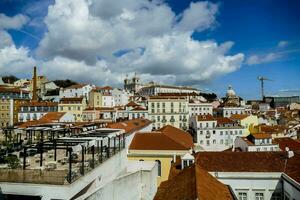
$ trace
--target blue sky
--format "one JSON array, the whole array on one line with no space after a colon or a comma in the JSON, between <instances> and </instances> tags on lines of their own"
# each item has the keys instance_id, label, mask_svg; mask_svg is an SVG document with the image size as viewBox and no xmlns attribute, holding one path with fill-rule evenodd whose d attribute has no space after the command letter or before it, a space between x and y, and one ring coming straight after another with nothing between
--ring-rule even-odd
<instances>
[{"instance_id":1,"label":"blue sky","mask_svg":"<svg viewBox=\"0 0 300 200\"><path fill-rule=\"evenodd\" d=\"M291 90L291 93L300 93L300 79L298 78L300 74L300 25L299 21L300 17L299 9L300 5L300 1L288 0L279 0L275 1L267 0L262 1L246 0L241 1L235 0L229 0L225 1L209 1L218 6L214 22L207 27L200 31L193 31L191 36L193 40L202 41L213 41L219 45L225 42L232 41L234 44L225 55L233 55L241 53L245 56L241 65L230 72L223 73L215 77L202 79L195 86L213 91L220 95L224 95L228 85L232 85L238 95L248 99L259 98L259 83L256 76L265 76L273 80L266 83L266 94L276 94ZM28 23L18 29L9 29L5 30L10 34L17 49L23 47L28 48L28 56L40 60L55 59L44 52L39 54L40 43L49 27L43 22L48 13L48 5L56 3L51 0L42 1L24 0L5 0L0 2L0 12L7 16L12 17L18 14L23 14L29 18ZM176 15L178 20L183 16L183 12L191 5L191 1L168 0L166 3ZM145 73L145 77L162 79L163 81L168 79L161 74L158 76L149 69L145 67L146 70L139 73ZM119 49L121 53L136 52L130 48ZM97 65L92 60L86 59L88 65ZM126 73L126 70L120 70L120 73ZM18 74L26 76L28 72ZM107 68L118 68L111 65ZM96 57L106 57L102 54ZM103 83L109 83L108 79ZM79 75L73 77L78 79ZM64 55L69 58L69 54ZM197 73L201 74L201 69ZM179 76L173 74L169 76ZM192 1L196 3L200 1ZM184 83L184 81L178 83Z\"/></svg>"}]
</instances>

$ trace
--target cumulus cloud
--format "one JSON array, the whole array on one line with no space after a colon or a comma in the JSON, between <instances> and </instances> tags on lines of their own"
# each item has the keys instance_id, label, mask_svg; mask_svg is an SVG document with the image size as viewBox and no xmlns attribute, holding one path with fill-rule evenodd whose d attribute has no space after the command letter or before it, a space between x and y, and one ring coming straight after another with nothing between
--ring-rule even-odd
<instances>
[{"instance_id":1,"label":"cumulus cloud","mask_svg":"<svg viewBox=\"0 0 300 200\"><path fill-rule=\"evenodd\" d=\"M216 21L216 16L215 16L218 10L218 6L217 4L213 4L209 2L196 2L198 3L191 2L190 7L184 11L181 17L181 19L177 26L177 29L183 31L195 31L193 30L201 31L211 27Z\"/></svg>"},{"instance_id":2,"label":"cumulus cloud","mask_svg":"<svg viewBox=\"0 0 300 200\"><path fill-rule=\"evenodd\" d=\"M265 55L251 55L251 56L247 58L246 63L249 65L253 65L267 63L275 61L279 59L280 57L281 59L281 55L276 53L269 53Z\"/></svg>"},{"instance_id":3,"label":"cumulus cloud","mask_svg":"<svg viewBox=\"0 0 300 200\"><path fill-rule=\"evenodd\" d=\"M0 13L0 29L19 29L23 27L29 20L30 19L26 16L22 14L19 14L12 17L10 17L2 13Z\"/></svg>"},{"instance_id":4,"label":"cumulus cloud","mask_svg":"<svg viewBox=\"0 0 300 200\"><path fill-rule=\"evenodd\" d=\"M276 45L280 48L282 48L288 46L289 42L287 41L282 41L278 42L278 45Z\"/></svg>"},{"instance_id":5,"label":"cumulus cloud","mask_svg":"<svg viewBox=\"0 0 300 200\"><path fill-rule=\"evenodd\" d=\"M165 83L188 85L196 85L202 82L239 69L244 59L244 54L230 55L230 49L234 43L230 41L219 44L212 40L199 41L192 38L193 32L197 32L212 28L216 22L216 16L218 12L218 5L210 2L192 2L187 9L177 15L172 10L169 5L159 0L121 0L117 2L109 0L57 0L54 4L49 6L47 15L44 20L48 29L35 52L35 60L31 57L27 49L21 48L17 49L13 44L2 49L10 48L25 57L24 66L32 67L34 62L41 66L41 71L50 78L71 78L78 81L102 84L120 84L126 73L138 72L142 79L149 81L153 80ZM5 66L0 60L0 68ZM5 65L10 67L10 63L6 61Z\"/></svg>"}]
</instances>

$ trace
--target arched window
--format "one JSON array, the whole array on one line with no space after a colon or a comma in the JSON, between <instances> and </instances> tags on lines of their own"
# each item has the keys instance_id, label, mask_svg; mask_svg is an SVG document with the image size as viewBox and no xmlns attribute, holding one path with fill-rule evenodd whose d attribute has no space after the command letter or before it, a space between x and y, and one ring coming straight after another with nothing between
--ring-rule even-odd
<instances>
[{"instance_id":1,"label":"arched window","mask_svg":"<svg viewBox=\"0 0 300 200\"><path fill-rule=\"evenodd\" d=\"M160 160L156 160L155 162L157 162L158 166L158 176L161 176L161 164Z\"/></svg>"}]
</instances>

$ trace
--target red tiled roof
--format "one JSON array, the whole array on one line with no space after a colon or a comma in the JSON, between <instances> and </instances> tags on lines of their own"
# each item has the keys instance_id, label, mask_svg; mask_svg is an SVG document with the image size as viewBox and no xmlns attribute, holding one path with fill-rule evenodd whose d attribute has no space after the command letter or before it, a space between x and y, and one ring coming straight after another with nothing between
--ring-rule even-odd
<instances>
[{"instance_id":1,"label":"red tiled roof","mask_svg":"<svg viewBox=\"0 0 300 200\"><path fill-rule=\"evenodd\" d=\"M40 117L40 121L47 121L52 122L59 121L65 114L65 112L49 112L46 114L41 118Z\"/></svg>"},{"instance_id":2,"label":"red tiled roof","mask_svg":"<svg viewBox=\"0 0 300 200\"><path fill-rule=\"evenodd\" d=\"M147 109L140 106L133 108L132 111L146 111Z\"/></svg>"},{"instance_id":3,"label":"red tiled roof","mask_svg":"<svg viewBox=\"0 0 300 200\"><path fill-rule=\"evenodd\" d=\"M29 102L24 102L20 104L21 108L23 106L49 106L54 107L58 106L58 103L57 102L41 101L27 101Z\"/></svg>"},{"instance_id":4,"label":"red tiled roof","mask_svg":"<svg viewBox=\"0 0 300 200\"><path fill-rule=\"evenodd\" d=\"M193 140L190 134L172 126L168 125L155 132L143 133L137 133L134 137L130 145L129 149L134 150L187 150L191 149L194 145Z\"/></svg>"},{"instance_id":5,"label":"red tiled roof","mask_svg":"<svg viewBox=\"0 0 300 200\"><path fill-rule=\"evenodd\" d=\"M197 121L216 121L216 120L212 115L208 114L209 115L198 115L197 117Z\"/></svg>"},{"instance_id":6,"label":"red tiled roof","mask_svg":"<svg viewBox=\"0 0 300 200\"><path fill-rule=\"evenodd\" d=\"M125 106L130 107L134 107L141 106L133 101L130 101L130 102L125 105Z\"/></svg>"},{"instance_id":7,"label":"red tiled roof","mask_svg":"<svg viewBox=\"0 0 300 200\"><path fill-rule=\"evenodd\" d=\"M242 120L248 117L249 116L251 115L245 114L232 114L230 117L230 119L235 120Z\"/></svg>"},{"instance_id":8,"label":"red tiled roof","mask_svg":"<svg viewBox=\"0 0 300 200\"><path fill-rule=\"evenodd\" d=\"M193 141L193 140L192 136L188 133L182 130L177 128L170 125L167 125L158 130L170 138L184 146L189 149L194 146Z\"/></svg>"},{"instance_id":9,"label":"red tiled roof","mask_svg":"<svg viewBox=\"0 0 300 200\"><path fill-rule=\"evenodd\" d=\"M69 97L67 98L66 96L64 99L63 97L60 101L61 104L69 104L78 103L82 103L83 97Z\"/></svg>"},{"instance_id":10,"label":"red tiled roof","mask_svg":"<svg viewBox=\"0 0 300 200\"><path fill-rule=\"evenodd\" d=\"M287 159L287 153L282 151L278 152L279 151L275 152L201 152L197 153L196 163L198 164L206 170L210 172L282 172L286 174L300 184L300 151L294 151L294 156Z\"/></svg>"},{"instance_id":11,"label":"red tiled roof","mask_svg":"<svg viewBox=\"0 0 300 200\"><path fill-rule=\"evenodd\" d=\"M22 93L20 92L25 93L29 93L29 92L25 90L22 90L19 88L12 87L14 88L8 87L1 87L0 85L0 92L5 93L3 92L8 93Z\"/></svg>"},{"instance_id":12,"label":"red tiled roof","mask_svg":"<svg viewBox=\"0 0 300 200\"><path fill-rule=\"evenodd\" d=\"M279 148L283 151L285 151L286 146L287 148L288 146L289 150L294 151L300 151L300 145L299 141L294 140L290 138L286 137L287 138L275 138L274 141L275 143L279 144Z\"/></svg>"},{"instance_id":13,"label":"red tiled roof","mask_svg":"<svg viewBox=\"0 0 300 200\"><path fill-rule=\"evenodd\" d=\"M161 183L160 187L159 187L154 200L193 200L197 199L212 200L220 200L218 199L227 200L233 200L234 198L230 191L229 187L220 182L206 171L199 166L200 165L195 164L190 167L183 169L180 173L166 181Z\"/></svg>"},{"instance_id":14,"label":"red tiled roof","mask_svg":"<svg viewBox=\"0 0 300 200\"><path fill-rule=\"evenodd\" d=\"M124 129L126 133L132 133L136 131L138 131L147 126L151 124L152 123L151 121L147 119L137 118L138 119L134 119L126 121L114 123L111 123L107 125L108 128L119 129Z\"/></svg>"},{"instance_id":15,"label":"red tiled roof","mask_svg":"<svg viewBox=\"0 0 300 200\"><path fill-rule=\"evenodd\" d=\"M268 139L272 138L271 134L265 133L251 133L252 136L256 139Z\"/></svg>"},{"instance_id":16,"label":"red tiled roof","mask_svg":"<svg viewBox=\"0 0 300 200\"><path fill-rule=\"evenodd\" d=\"M232 124L235 122L230 119L226 117L217 117L216 120L217 120L217 124Z\"/></svg>"},{"instance_id":17,"label":"red tiled roof","mask_svg":"<svg viewBox=\"0 0 300 200\"><path fill-rule=\"evenodd\" d=\"M199 152L197 155L196 162L206 170L210 172L281 172L284 168L285 152Z\"/></svg>"},{"instance_id":18,"label":"red tiled roof","mask_svg":"<svg viewBox=\"0 0 300 200\"><path fill-rule=\"evenodd\" d=\"M130 145L129 149L132 150L186 150L188 149L179 144L164 134L160 132L152 132L148 133L136 133Z\"/></svg>"}]
</instances>

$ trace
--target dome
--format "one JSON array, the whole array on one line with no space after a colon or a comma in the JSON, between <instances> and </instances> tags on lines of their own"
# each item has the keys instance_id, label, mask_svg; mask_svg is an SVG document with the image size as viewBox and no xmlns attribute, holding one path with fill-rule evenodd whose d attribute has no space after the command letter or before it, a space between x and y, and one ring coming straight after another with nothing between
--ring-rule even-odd
<instances>
[{"instance_id":1,"label":"dome","mask_svg":"<svg viewBox=\"0 0 300 200\"><path fill-rule=\"evenodd\" d=\"M236 96L235 92L232 87L233 86L229 85L226 95L227 97L231 97Z\"/></svg>"}]
</instances>

